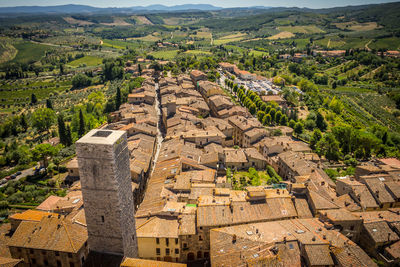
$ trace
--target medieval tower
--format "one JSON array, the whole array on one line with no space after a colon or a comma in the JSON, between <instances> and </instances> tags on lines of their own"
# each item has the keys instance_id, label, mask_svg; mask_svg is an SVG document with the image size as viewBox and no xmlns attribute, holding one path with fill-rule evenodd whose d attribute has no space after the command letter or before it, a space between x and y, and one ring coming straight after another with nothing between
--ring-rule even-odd
<instances>
[{"instance_id":1,"label":"medieval tower","mask_svg":"<svg viewBox=\"0 0 400 267\"><path fill-rule=\"evenodd\" d=\"M120 254L129 257L137 257L138 253L134 213L134 208L129 161L129 154L127 144L126 131L96 130L91 131L76 142L76 147L86 220L87 224L89 249L97 252L113 254Z\"/></svg>"}]
</instances>

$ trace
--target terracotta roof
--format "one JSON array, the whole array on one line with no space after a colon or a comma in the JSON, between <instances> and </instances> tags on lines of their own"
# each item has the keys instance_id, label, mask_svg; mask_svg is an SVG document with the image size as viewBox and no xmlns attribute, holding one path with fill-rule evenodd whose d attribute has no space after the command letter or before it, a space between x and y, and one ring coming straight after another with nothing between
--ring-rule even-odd
<instances>
[{"instance_id":1,"label":"terracotta roof","mask_svg":"<svg viewBox=\"0 0 400 267\"><path fill-rule=\"evenodd\" d=\"M10 216L9 217L10 219L26 221L40 222L44 217L51 216L57 217L59 215L55 213L51 213L37 210L27 210L21 213L17 213Z\"/></svg>"},{"instance_id":2,"label":"terracotta roof","mask_svg":"<svg viewBox=\"0 0 400 267\"><path fill-rule=\"evenodd\" d=\"M123 267L183 267L187 266L186 264L176 263L159 261L142 259L131 258L127 258L127 257L123 259L123 261L120 266Z\"/></svg>"},{"instance_id":3,"label":"terracotta roof","mask_svg":"<svg viewBox=\"0 0 400 267\"><path fill-rule=\"evenodd\" d=\"M312 218L313 216L309 207L306 199L299 198L295 198L294 201L295 206L298 216L298 218L302 219L303 218Z\"/></svg>"},{"instance_id":4,"label":"terracotta roof","mask_svg":"<svg viewBox=\"0 0 400 267\"><path fill-rule=\"evenodd\" d=\"M398 241L400 239L398 235L390 229L390 228L387 222L383 221L378 221L376 222L364 223L363 227L370 236L374 241L376 243L382 243L394 241Z\"/></svg>"},{"instance_id":5,"label":"terracotta roof","mask_svg":"<svg viewBox=\"0 0 400 267\"><path fill-rule=\"evenodd\" d=\"M16 266L24 260L20 259L16 259L10 258L0 257L0 266L3 267L12 267Z\"/></svg>"},{"instance_id":6,"label":"terracotta roof","mask_svg":"<svg viewBox=\"0 0 400 267\"><path fill-rule=\"evenodd\" d=\"M48 211L52 211L56 209L56 203L63 197L59 197L57 196L52 195L50 196L38 206L36 208L37 210Z\"/></svg>"},{"instance_id":7,"label":"terracotta roof","mask_svg":"<svg viewBox=\"0 0 400 267\"><path fill-rule=\"evenodd\" d=\"M308 244L303 247L307 256L309 262L311 266L330 266L334 265L334 263L330 253L329 245L327 244L318 244L314 245Z\"/></svg>"},{"instance_id":8,"label":"terracotta roof","mask_svg":"<svg viewBox=\"0 0 400 267\"><path fill-rule=\"evenodd\" d=\"M397 259L400 258L400 241L395 242L397 243L392 244L392 245L385 248L386 253L390 255L393 259Z\"/></svg>"},{"instance_id":9,"label":"terracotta roof","mask_svg":"<svg viewBox=\"0 0 400 267\"><path fill-rule=\"evenodd\" d=\"M396 222L400 222L400 213L389 211L391 210L387 210L383 211L378 211L358 212L353 213L363 219L365 223L380 221L384 220L390 223Z\"/></svg>"},{"instance_id":10,"label":"terracotta roof","mask_svg":"<svg viewBox=\"0 0 400 267\"><path fill-rule=\"evenodd\" d=\"M330 200L313 191L309 191L309 194L311 202L314 204L316 210L323 210L336 209L340 209L338 208L340 207Z\"/></svg>"},{"instance_id":11,"label":"terracotta roof","mask_svg":"<svg viewBox=\"0 0 400 267\"><path fill-rule=\"evenodd\" d=\"M255 204L251 204L248 202L235 202L231 203L231 208L228 206L219 205L213 206L202 206L197 208L197 226L220 226L261 221L274 220L279 220L287 218L296 217L297 213L290 198L276 198L274 199L267 199L265 203Z\"/></svg>"},{"instance_id":12,"label":"terracotta roof","mask_svg":"<svg viewBox=\"0 0 400 267\"><path fill-rule=\"evenodd\" d=\"M85 227L65 221L63 217L59 218L55 217L43 217L40 222L23 221L19 226L8 243L8 246L17 247L21 247L66 252L77 253L80 249L88 239L87 230Z\"/></svg>"},{"instance_id":13,"label":"terracotta roof","mask_svg":"<svg viewBox=\"0 0 400 267\"><path fill-rule=\"evenodd\" d=\"M400 169L400 160L399 160L396 158L386 158L384 159L380 159L379 161L383 163L392 167Z\"/></svg>"},{"instance_id":14,"label":"terracotta roof","mask_svg":"<svg viewBox=\"0 0 400 267\"><path fill-rule=\"evenodd\" d=\"M196 233L196 215L194 214L186 214L188 215L183 215L179 217L179 227L178 232L179 230L179 235L195 235Z\"/></svg>"},{"instance_id":15,"label":"terracotta roof","mask_svg":"<svg viewBox=\"0 0 400 267\"><path fill-rule=\"evenodd\" d=\"M136 230L138 238L145 237L149 237L170 238L178 238L178 234L179 224L177 218L165 218L154 216L144 222L140 225L136 225Z\"/></svg>"},{"instance_id":16,"label":"terracotta roof","mask_svg":"<svg viewBox=\"0 0 400 267\"><path fill-rule=\"evenodd\" d=\"M298 219L237 225L223 228L212 229L210 232L211 246L211 261L219 265L226 264L229 266L244 266L255 262L248 259L255 260L259 259L263 263L268 262L267 266L301 266L299 254L304 257L308 255L312 263L334 265L329 259L332 253L342 266L377 266L360 247L340 233L334 230L328 230L324 226L318 219L313 218L311 219ZM268 257L276 256L276 252L280 256L280 260L285 262L272 262L271 265ZM297 246L298 242L302 248L308 247L304 251L300 251ZM288 244L286 248L279 245ZM295 252L292 254L286 254L291 251Z\"/></svg>"},{"instance_id":17,"label":"terracotta roof","mask_svg":"<svg viewBox=\"0 0 400 267\"><path fill-rule=\"evenodd\" d=\"M225 163L247 163L247 159L245 154L243 150L241 149L224 149L225 161Z\"/></svg>"},{"instance_id":18,"label":"terracotta roof","mask_svg":"<svg viewBox=\"0 0 400 267\"><path fill-rule=\"evenodd\" d=\"M362 176L361 179L363 179L365 184L366 184L369 189L374 197L381 203L391 203L395 202L395 201L391 195L387 190L384 183L385 179L385 178L382 177L364 178L366 176Z\"/></svg>"}]
</instances>

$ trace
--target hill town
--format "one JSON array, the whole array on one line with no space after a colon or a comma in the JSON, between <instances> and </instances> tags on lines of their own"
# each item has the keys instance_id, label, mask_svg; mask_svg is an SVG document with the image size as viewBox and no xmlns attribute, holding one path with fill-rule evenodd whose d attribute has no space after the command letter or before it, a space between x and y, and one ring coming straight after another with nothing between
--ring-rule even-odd
<instances>
[{"instance_id":1,"label":"hill town","mask_svg":"<svg viewBox=\"0 0 400 267\"><path fill-rule=\"evenodd\" d=\"M108 13L99 8L66 6L64 12L54 7L35 8L31 11L15 8L0 8L0 103L2 120L0 126L0 266L52 266L56 267L99 266L163 266L400 266L400 71L398 19L393 11L400 9L399 3L319 10L288 8L268 8L228 9L199 5L159 10L157 6L113 10Z\"/></svg>"}]
</instances>

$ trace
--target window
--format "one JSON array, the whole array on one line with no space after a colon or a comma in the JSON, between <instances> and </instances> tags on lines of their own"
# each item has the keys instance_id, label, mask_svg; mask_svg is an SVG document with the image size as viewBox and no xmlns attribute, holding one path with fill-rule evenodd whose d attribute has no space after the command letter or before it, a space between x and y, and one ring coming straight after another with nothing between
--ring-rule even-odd
<instances>
[{"instance_id":1,"label":"window","mask_svg":"<svg viewBox=\"0 0 400 267\"><path fill-rule=\"evenodd\" d=\"M62 266L61 261L57 260L57 267L61 267Z\"/></svg>"},{"instance_id":2,"label":"window","mask_svg":"<svg viewBox=\"0 0 400 267\"><path fill-rule=\"evenodd\" d=\"M30 254L34 254L34 250L32 249L30 249Z\"/></svg>"},{"instance_id":3,"label":"window","mask_svg":"<svg viewBox=\"0 0 400 267\"><path fill-rule=\"evenodd\" d=\"M74 267L75 266L74 263L70 262L69 265L70 267Z\"/></svg>"},{"instance_id":4,"label":"window","mask_svg":"<svg viewBox=\"0 0 400 267\"><path fill-rule=\"evenodd\" d=\"M72 253L68 253L68 258L72 258Z\"/></svg>"},{"instance_id":5,"label":"window","mask_svg":"<svg viewBox=\"0 0 400 267\"><path fill-rule=\"evenodd\" d=\"M175 254L179 254L179 249L175 249Z\"/></svg>"},{"instance_id":6,"label":"window","mask_svg":"<svg viewBox=\"0 0 400 267\"><path fill-rule=\"evenodd\" d=\"M175 244L178 244L179 242L178 238L175 239Z\"/></svg>"},{"instance_id":7,"label":"window","mask_svg":"<svg viewBox=\"0 0 400 267\"><path fill-rule=\"evenodd\" d=\"M166 245L167 246L169 246L169 238L167 238L165 239Z\"/></svg>"},{"instance_id":8,"label":"window","mask_svg":"<svg viewBox=\"0 0 400 267\"><path fill-rule=\"evenodd\" d=\"M354 226L352 225L350 228L350 230L354 230Z\"/></svg>"},{"instance_id":9,"label":"window","mask_svg":"<svg viewBox=\"0 0 400 267\"><path fill-rule=\"evenodd\" d=\"M46 255L46 251L42 251L42 253L41 251L42 255Z\"/></svg>"},{"instance_id":10,"label":"window","mask_svg":"<svg viewBox=\"0 0 400 267\"><path fill-rule=\"evenodd\" d=\"M158 238L156 238L156 244L160 244L160 239Z\"/></svg>"},{"instance_id":11,"label":"window","mask_svg":"<svg viewBox=\"0 0 400 267\"><path fill-rule=\"evenodd\" d=\"M103 224L105 221L105 220L104 216L101 216L102 222Z\"/></svg>"},{"instance_id":12,"label":"window","mask_svg":"<svg viewBox=\"0 0 400 267\"><path fill-rule=\"evenodd\" d=\"M60 255L58 251L55 251L55 255L58 256Z\"/></svg>"},{"instance_id":13,"label":"window","mask_svg":"<svg viewBox=\"0 0 400 267\"><path fill-rule=\"evenodd\" d=\"M201 234L199 237L199 241L202 241L203 240Z\"/></svg>"},{"instance_id":14,"label":"window","mask_svg":"<svg viewBox=\"0 0 400 267\"><path fill-rule=\"evenodd\" d=\"M32 264L36 264L36 259L32 259L31 262L32 260Z\"/></svg>"},{"instance_id":15,"label":"window","mask_svg":"<svg viewBox=\"0 0 400 267\"><path fill-rule=\"evenodd\" d=\"M183 246L185 248L187 248L187 243L184 243Z\"/></svg>"},{"instance_id":16,"label":"window","mask_svg":"<svg viewBox=\"0 0 400 267\"><path fill-rule=\"evenodd\" d=\"M46 266L50 265L48 263L48 260L46 258L44 261L44 265Z\"/></svg>"},{"instance_id":17,"label":"window","mask_svg":"<svg viewBox=\"0 0 400 267\"><path fill-rule=\"evenodd\" d=\"M170 255L170 250L171 249L167 248L165 250L166 255Z\"/></svg>"},{"instance_id":18,"label":"window","mask_svg":"<svg viewBox=\"0 0 400 267\"><path fill-rule=\"evenodd\" d=\"M160 248L156 248L156 255L160 255Z\"/></svg>"}]
</instances>

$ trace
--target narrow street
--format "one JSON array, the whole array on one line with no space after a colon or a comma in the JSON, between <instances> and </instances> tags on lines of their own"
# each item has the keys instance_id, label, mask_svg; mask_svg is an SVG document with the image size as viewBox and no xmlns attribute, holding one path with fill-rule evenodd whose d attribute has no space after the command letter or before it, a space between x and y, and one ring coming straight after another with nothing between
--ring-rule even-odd
<instances>
[{"instance_id":1,"label":"narrow street","mask_svg":"<svg viewBox=\"0 0 400 267\"><path fill-rule=\"evenodd\" d=\"M155 104L155 108L157 112L158 120L157 126L157 130L156 145L153 159L152 168L149 177L152 175L159 155L161 146L164 138L163 137L163 123L162 119L161 102L160 90L158 82L156 82L155 85L156 93Z\"/></svg>"}]
</instances>

